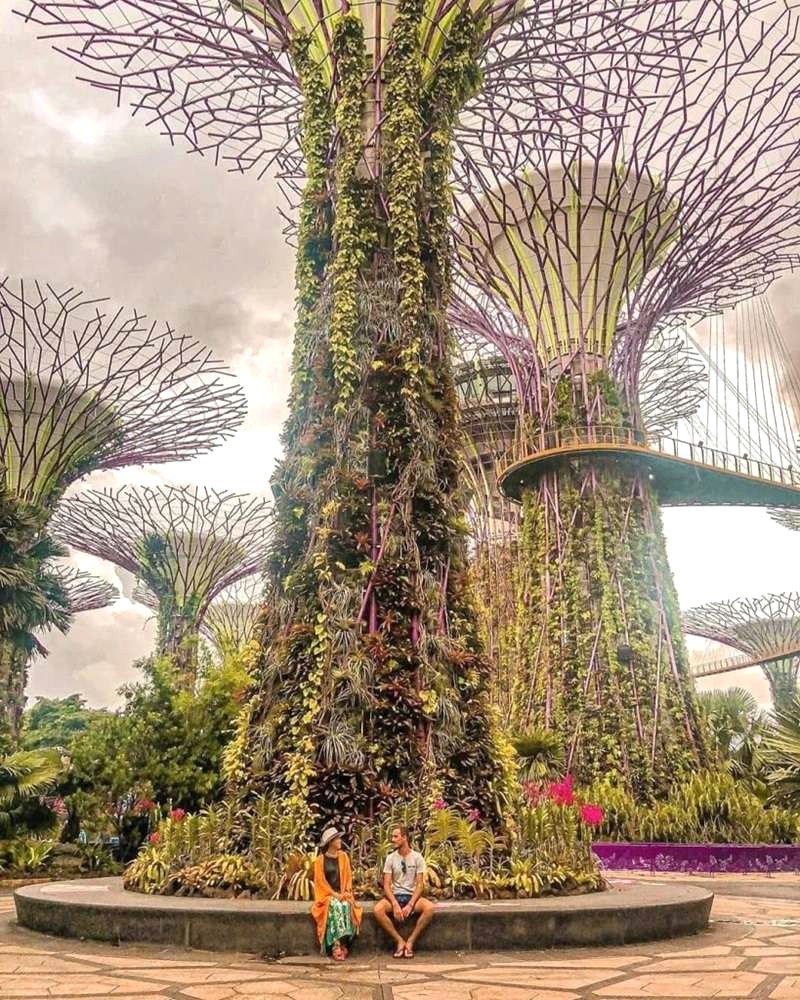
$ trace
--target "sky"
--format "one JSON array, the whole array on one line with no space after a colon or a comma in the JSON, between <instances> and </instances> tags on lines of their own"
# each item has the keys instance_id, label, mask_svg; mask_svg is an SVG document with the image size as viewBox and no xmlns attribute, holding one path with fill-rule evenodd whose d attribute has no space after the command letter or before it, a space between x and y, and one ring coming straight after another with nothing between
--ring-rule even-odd
<instances>
[{"instance_id":1,"label":"sky","mask_svg":"<svg viewBox=\"0 0 800 1000\"><path fill-rule=\"evenodd\" d=\"M74 80L75 68L11 14L11 4L3 0L0 25L0 273L77 288L120 305L133 306L214 348L229 364L248 394L248 416L241 430L219 449L189 462L92 474L74 488L159 483L187 484L269 495L269 477L279 451L279 431L286 414L293 313L292 252L284 242L276 183L233 174L176 146L115 106L113 97ZM800 588L800 536L773 523L764 510L721 508L665 510L664 515L669 554L682 606ZM149 611L130 601L132 579L111 565L89 556L75 555L76 564L117 584L124 595L113 607L76 616L70 634L43 637L51 655L33 664L28 697L82 693L90 705L119 705L119 685L138 678L133 662L153 649L154 628ZM783 336L800 355L800 275L778 281L769 292ZM768 704L767 686L758 668L698 683L703 688L735 683L751 690L762 704Z\"/></svg>"}]
</instances>

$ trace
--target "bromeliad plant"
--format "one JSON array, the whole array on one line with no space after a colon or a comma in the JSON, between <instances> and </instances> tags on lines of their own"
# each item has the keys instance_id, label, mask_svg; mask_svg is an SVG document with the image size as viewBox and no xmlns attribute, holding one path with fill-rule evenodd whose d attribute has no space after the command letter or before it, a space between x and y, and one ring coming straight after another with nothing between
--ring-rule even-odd
<instances>
[{"instance_id":1,"label":"bromeliad plant","mask_svg":"<svg viewBox=\"0 0 800 1000\"><path fill-rule=\"evenodd\" d=\"M360 825L353 830L352 853L355 892L362 899L380 896L382 863L390 849L390 830L399 823L409 826L414 843L427 858L427 890L433 898L534 896L596 890L603 884L591 851L591 830L603 815L557 795L543 795L535 801L520 802L514 823L502 837L485 824L477 809L464 812L438 799L427 809L418 799L382 813L373 823ZM228 803L194 816L167 817L126 872L125 886L139 892L215 896L255 895L269 898L310 899L313 892L313 846L280 803L261 798L255 801L246 825ZM230 843L247 844L246 850L230 852Z\"/></svg>"}]
</instances>

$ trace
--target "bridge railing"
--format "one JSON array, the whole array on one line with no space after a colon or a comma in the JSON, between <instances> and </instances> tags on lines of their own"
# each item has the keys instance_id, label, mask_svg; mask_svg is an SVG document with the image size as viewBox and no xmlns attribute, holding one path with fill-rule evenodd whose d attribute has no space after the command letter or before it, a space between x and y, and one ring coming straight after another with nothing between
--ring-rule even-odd
<instances>
[{"instance_id":1,"label":"bridge railing","mask_svg":"<svg viewBox=\"0 0 800 1000\"><path fill-rule=\"evenodd\" d=\"M541 432L516 445L508 459L508 465L541 451L555 451L597 445L611 445L651 450L697 464L786 486L800 486L800 469L794 469L709 447L702 442L690 442L667 436L648 436L638 429L599 424L594 426L561 428Z\"/></svg>"},{"instance_id":2,"label":"bridge railing","mask_svg":"<svg viewBox=\"0 0 800 1000\"><path fill-rule=\"evenodd\" d=\"M800 648L793 647L768 650L764 651L759 656L755 657L748 653L734 654L727 657L696 662L690 665L690 673L695 678L713 675L766 664L782 659L796 656L800 656Z\"/></svg>"}]
</instances>

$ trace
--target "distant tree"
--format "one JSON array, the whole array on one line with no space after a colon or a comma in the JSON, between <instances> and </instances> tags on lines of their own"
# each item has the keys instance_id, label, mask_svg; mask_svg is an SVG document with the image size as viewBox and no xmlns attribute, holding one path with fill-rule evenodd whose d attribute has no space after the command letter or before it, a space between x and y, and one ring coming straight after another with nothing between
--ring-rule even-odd
<instances>
[{"instance_id":1,"label":"distant tree","mask_svg":"<svg viewBox=\"0 0 800 1000\"><path fill-rule=\"evenodd\" d=\"M99 713L72 742L70 783L75 790L67 795L67 803L91 829L109 828L128 842L122 852L130 855L147 829L141 802L194 811L216 800L222 793L221 766L222 751L230 737L239 709L239 700L248 679L240 657L229 657L220 664L205 663L198 689L192 693L180 685L176 669L169 658L147 659L138 664L144 672L144 680L121 688L125 705L116 713Z\"/></svg>"},{"instance_id":2,"label":"distant tree","mask_svg":"<svg viewBox=\"0 0 800 1000\"><path fill-rule=\"evenodd\" d=\"M28 750L51 747L69 749L72 740L87 728L92 721L110 715L106 709L91 709L86 706L85 700L80 694L76 693L62 698L54 698L38 697L33 705L24 713L22 731L22 748Z\"/></svg>"}]
</instances>

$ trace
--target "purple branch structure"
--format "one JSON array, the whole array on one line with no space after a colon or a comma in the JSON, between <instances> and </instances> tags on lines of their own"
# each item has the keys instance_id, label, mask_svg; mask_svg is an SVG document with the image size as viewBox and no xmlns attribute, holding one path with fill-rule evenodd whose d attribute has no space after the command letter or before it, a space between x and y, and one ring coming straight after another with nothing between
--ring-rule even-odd
<instances>
[{"instance_id":1,"label":"purple branch structure","mask_svg":"<svg viewBox=\"0 0 800 1000\"><path fill-rule=\"evenodd\" d=\"M114 585L99 577L71 566L59 566L54 574L66 591L70 614L77 614L94 610L98 610L113 604L119 598L119 591Z\"/></svg>"},{"instance_id":2,"label":"purple branch structure","mask_svg":"<svg viewBox=\"0 0 800 1000\"><path fill-rule=\"evenodd\" d=\"M683 626L686 633L703 637L730 647L748 656L754 665L760 663L769 683L774 707L783 708L797 695L800 676L800 593L782 593L710 603L692 608L683 613Z\"/></svg>"},{"instance_id":3,"label":"purple branch structure","mask_svg":"<svg viewBox=\"0 0 800 1000\"><path fill-rule=\"evenodd\" d=\"M172 142L240 172L274 173L294 201L301 189L306 172L300 147L302 95L294 48L302 39L331 89L334 104L338 98L339 77L333 37L336 18L345 9L357 14L362 22L369 65L365 85L363 169L373 177L380 172L380 147L386 112L386 64L397 3L356 0L345 7L328 0L301 5L282 0L83 0L78 2L29 1L20 14L61 53L80 67L81 79L130 103L134 115L158 128ZM717 25L719 0L623 0L530 0L522 5L509 0L471 0L468 7L482 18L478 42L483 75L479 94L470 101L458 124L454 141L461 151L491 152L496 135L539 137L545 145L566 117L578 118L602 101L608 116L638 88L670 80L681 72L683 58L673 57L682 44ZM427 0L423 6L420 43L423 86L435 78L459 8L447 0Z\"/></svg>"},{"instance_id":4,"label":"purple branch structure","mask_svg":"<svg viewBox=\"0 0 800 1000\"><path fill-rule=\"evenodd\" d=\"M148 604L157 606L159 625L159 648L162 653L174 655L187 683L193 682L196 664L195 647L199 627L213 599L229 586L263 570L273 522L271 505L263 498L189 487L126 487L115 490L90 490L64 499L53 516L52 529L55 538L80 550L105 559L130 572L149 593Z\"/></svg>"},{"instance_id":5,"label":"purple branch structure","mask_svg":"<svg viewBox=\"0 0 800 1000\"><path fill-rule=\"evenodd\" d=\"M136 311L111 306L106 300L90 299L76 289L55 290L52 286L7 279L0 282L0 452L9 491L17 498L50 509L70 483L94 470L189 459L221 444L242 422L246 407L244 394L227 367L192 337L177 334L169 325L152 322Z\"/></svg>"}]
</instances>

